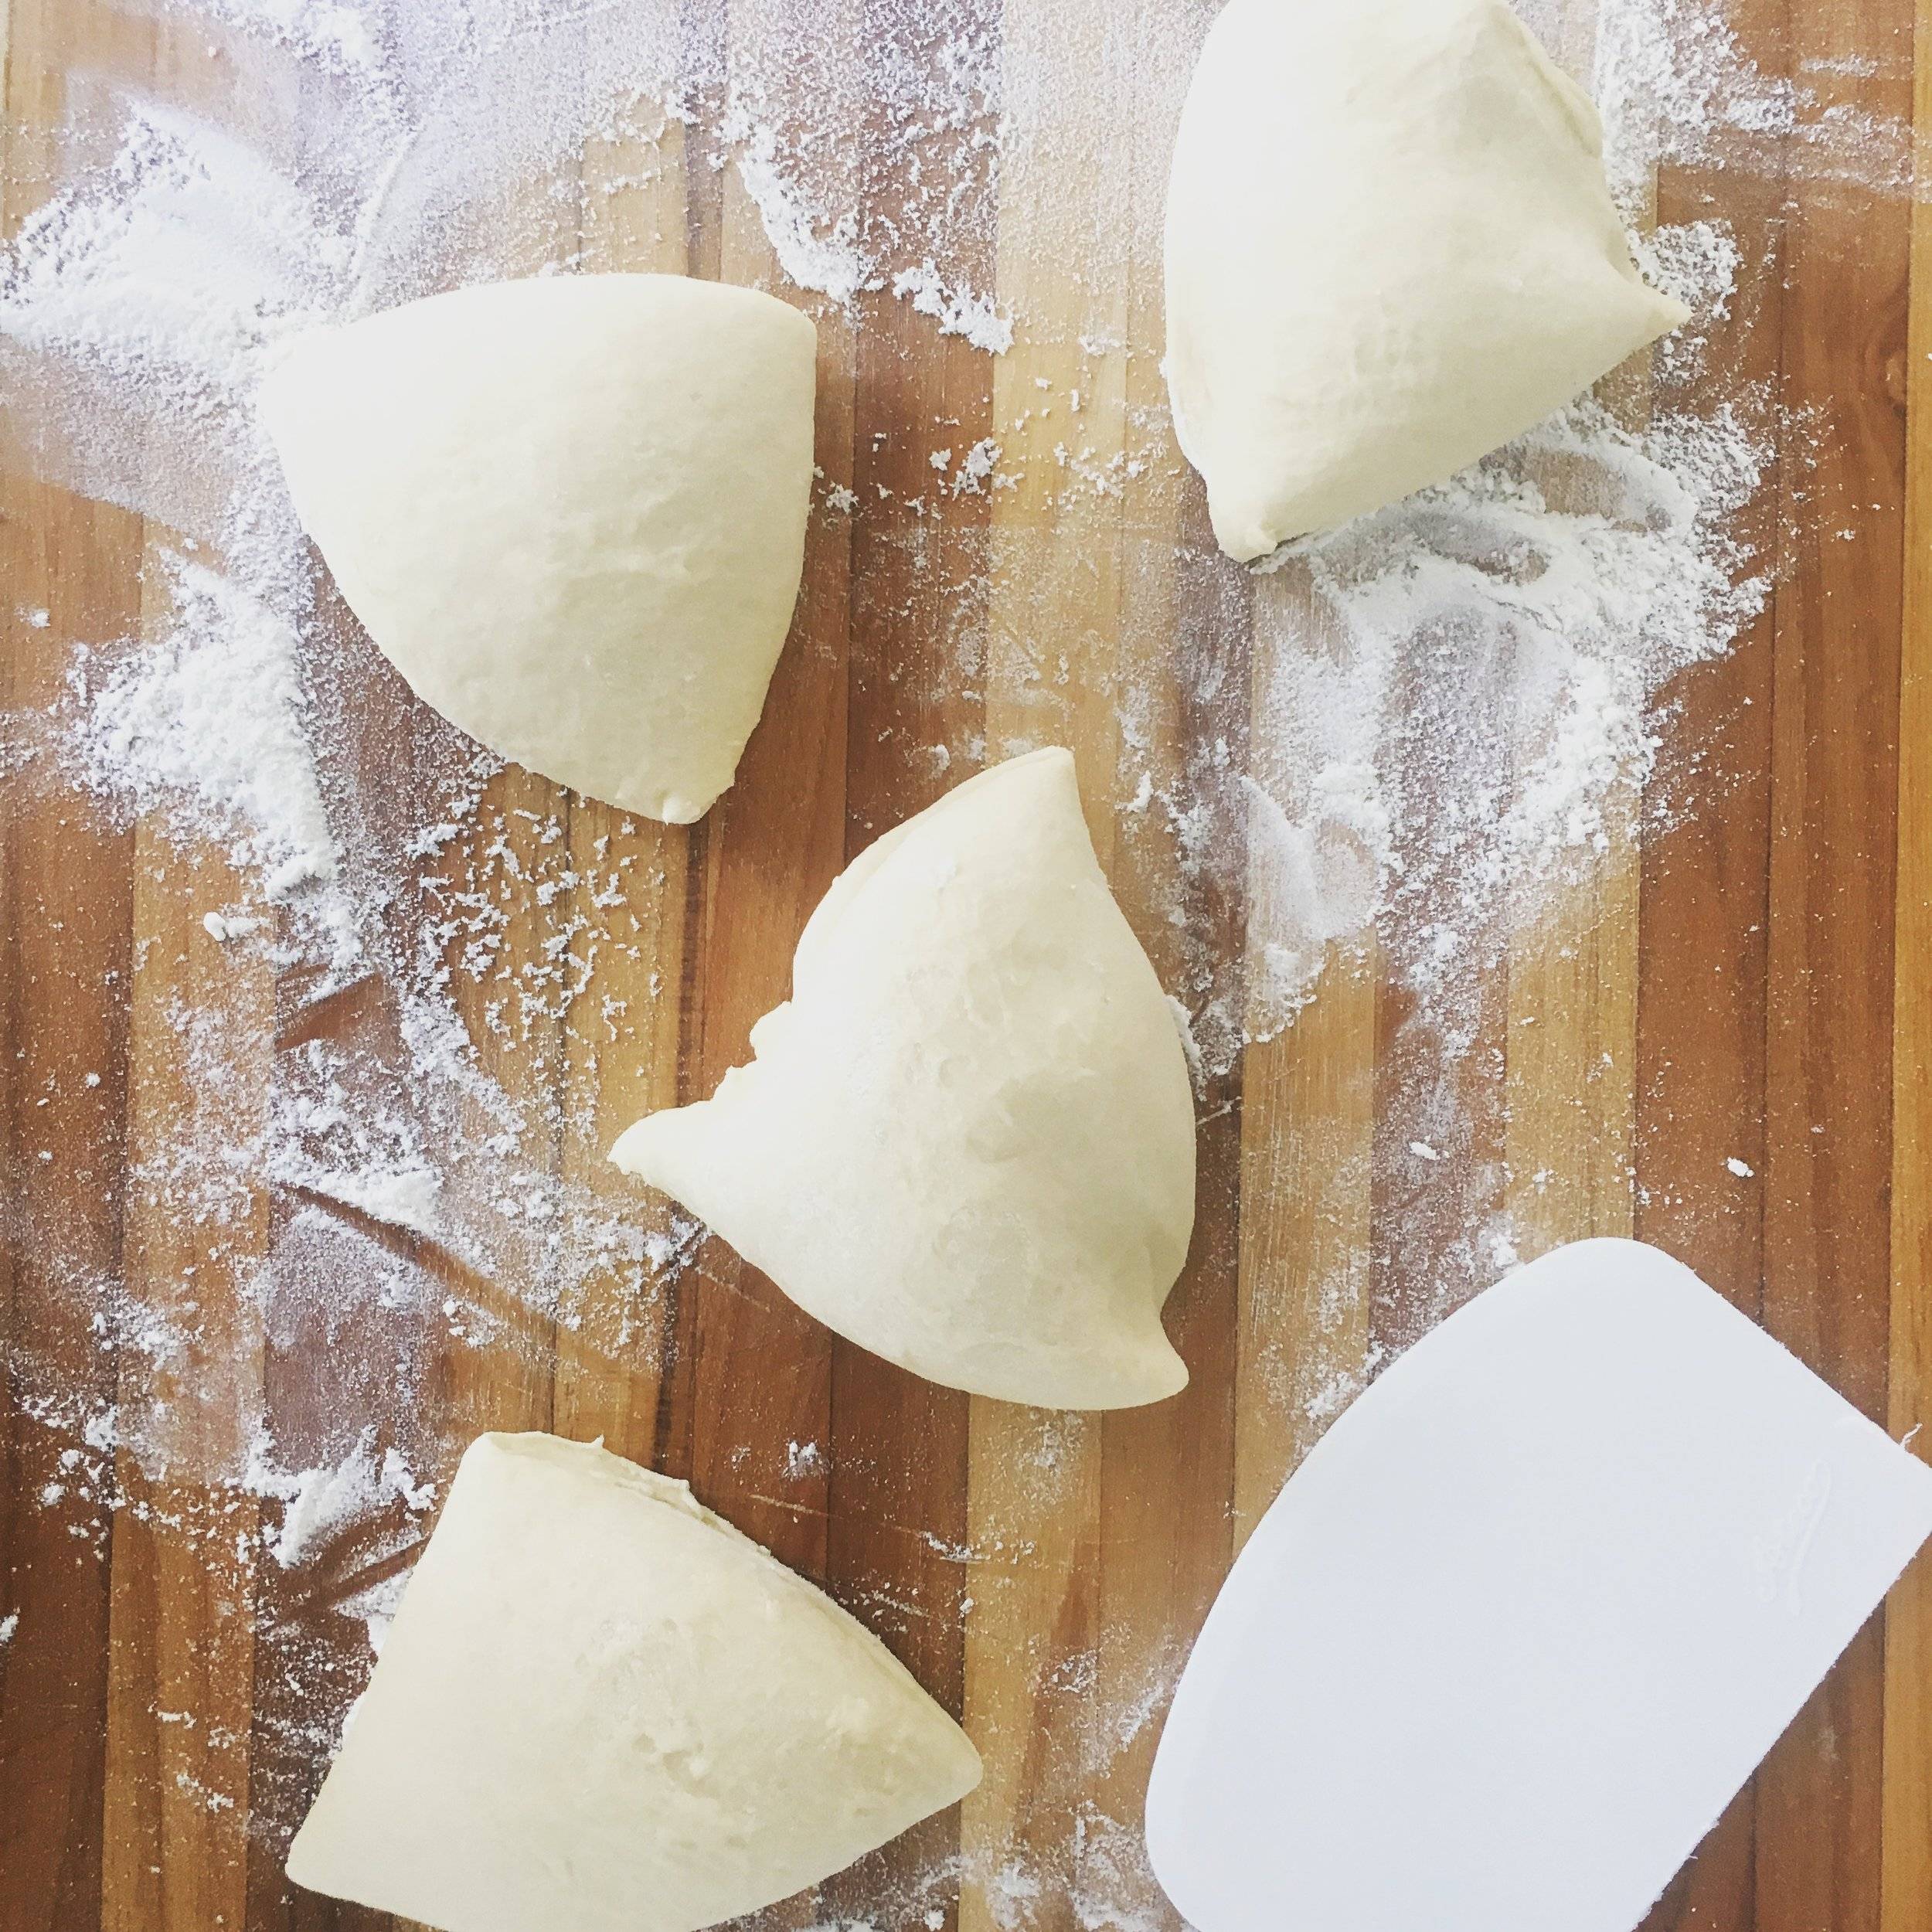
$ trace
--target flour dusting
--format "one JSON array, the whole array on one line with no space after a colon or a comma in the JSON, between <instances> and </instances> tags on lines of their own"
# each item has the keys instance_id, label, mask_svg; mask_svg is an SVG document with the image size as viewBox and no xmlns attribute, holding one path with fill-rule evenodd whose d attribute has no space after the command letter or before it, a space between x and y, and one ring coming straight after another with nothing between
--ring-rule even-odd
<instances>
[{"instance_id":1,"label":"flour dusting","mask_svg":"<svg viewBox=\"0 0 1932 1932\"><path fill-rule=\"evenodd\" d=\"M374 1427L362 1431L349 1455L338 1464L294 1472L281 1468L275 1458L274 1444L264 1430L251 1443L240 1486L249 1495L272 1498L286 1505L280 1523L264 1539L277 1564L287 1570L308 1562L329 1537L359 1522L393 1498L400 1499L412 1515L429 1511L435 1501L435 1485L417 1483L405 1460L392 1444L377 1457Z\"/></svg>"},{"instance_id":2,"label":"flour dusting","mask_svg":"<svg viewBox=\"0 0 1932 1932\"><path fill-rule=\"evenodd\" d=\"M1794 161L1805 183L1894 194L1913 189L1912 135L1909 119L1878 114L1834 97L1834 83L1869 77L1870 67L1825 60L1813 63L1802 80L1767 74L1755 63L1727 19L1699 0L1613 0L1602 9L1594 89L1611 138L1606 148L1612 189L1628 205L1640 205L1657 165L1762 171L1774 177Z\"/></svg>"},{"instance_id":3,"label":"flour dusting","mask_svg":"<svg viewBox=\"0 0 1932 1932\"><path fill-rule=\"evenodd\" d=\"M32 473L150 521L138 595L89 635L19 606L27 644L65 654L45 709L8 719L0 783L75 810L77 839L141 826L148 934L121 970L134 1056L121 1272L94 1261L57 1190L9 1213L7 1241L38 1256L66 1349L6 1345L9 1396L40 1449L33 1495L83 1560L102 1560L117 1520L188 1549L236 1603L275 1703L252 1741L202 1716L189 1794L279 1844L306 1802L471 1427L452 1387L677 1373L678 1298L732 1291L698 1269L703 1229L615 1178L603 1157L628 1106L679 1078L679 960L662 943L689 889L682 838L524 779L409 699L314 568L253 408L259 384L299 331L495 274L685 265L689 233L815 316L860 376L862 454L912 453L891 480L821 475L814 522L849 543L854 607L905 710L868 753L939 785L1036 743L1096 692L1119 727L1116 859L1165 965L1205 1117L1221 1118L1245 1047L1281 1036L1366 959L1403 995L1432 1075L1403 1090L1384 1246L1311 1291L1320 1324L1342 1339L1403 1241L1428 1248L1452 1299L1517 1258L1507 1216L1442 1238L1407 1199L1482 1163L1453 1078L1509 946L1628 856L1631 832L1690 809L1672 694L1730 650L1767 600L1781 561L1757 509L1768 478L1830 432L1727 372L1742 299L1770 270L1715 206L1638 240L1645 271L1696 311L1651 361L1447 483L1244 572L1173 529L1187 478L1155 379L1161 156L1139 139L1149 101L1176 109L1207 0L1116 20L1070 54L1043 10L891 0L834 32L804 0L725 12L662 1L550 9L521 0L123 0L222 89L72 76L64 143L0 260L5 451ZM1085 1932L1150 1932L1166 1923L1131 1810L1190 1631L1128 1630L1042 1666L1055 1760L1087 1795L1026 1842L866 1862L842 1893L842 1932L934 1932L965 1888L1005 1932L1073 1917ZM1855 104L1869 73L1824 58L1789 79L1762 72L1715 0L1604 0L1590 56L1619 204L1641 230L1656 167L1781 179L1791 194L1901 194L1912 182L1907 128ZM905 1631L986 1615L1039 1550L1029 1537L928 1537L919 1547L964 1593L944 1606L852 1582L854 1605ZM1066 567L1109 577L1121 637L1174 600L1157 656L985 619L988 599ZM1030 1507L1069 1506L1098 1434L1080 1417L1045 1417L986 1478ZM1309 1363L1260 1356L1260 1380L1300 1425L1325 1426L1393 1353L1385 1336ZM774 1466L774 1506L807 1522L846 1454L798 1434ZM70 1111L104 1104L117 1070L79 1060L35 1099ZM946 393L901 397L894 357L944 341ZM921 707L992 692L984 730L928 731ZM1052 270L1073 307L1049 315L1032 299Z\"/></svg>"},{"instance_id":4,"label":"flour dusting","mask_svg":"<svg viewBox=\"0 0 1932 1932\"><path fill-rule=\"evenodd\" d=\"M298 634L291 622L236 580L176 553L163 560L174 608L163 635L146 645L124 640L97 674L94 654L78 655L70 676L79 716L70 740L82 784L132 813L171 815L187 837L223 836L230 864L259 878L264 902L293 906L315 930L334 975L350 971L361 955L352 910L338 892L338 856L325 809L298 675ZM263 923L245 917L221 920L217 937L241 937Z\"/></svg>"},{"instance_id":5,"label":"flour dusting","mask_svg":"<svg viewBox=\"0 0 1932 1932\"><path fill-rule=\"evenodd\" d=\"M1314 991L1335 945L1376 933L1399 978L1424 1001L1451 993L1489 966L1558 887L1584 878L1635 815L1657 767L1651 706L1672 678L1723 651L1762 607L1770 587L1731 522L1754 494L1774 442L1736 406L1658 416L1644 430L1624 430L1596 402L1583 401L1451 482L1274 559L1257 605L1257 650L1266 666L1250 825L1259 906L1251 939L1250 1011L1260 1032L1284 1025Z\"/></svg>"}]
</instances>

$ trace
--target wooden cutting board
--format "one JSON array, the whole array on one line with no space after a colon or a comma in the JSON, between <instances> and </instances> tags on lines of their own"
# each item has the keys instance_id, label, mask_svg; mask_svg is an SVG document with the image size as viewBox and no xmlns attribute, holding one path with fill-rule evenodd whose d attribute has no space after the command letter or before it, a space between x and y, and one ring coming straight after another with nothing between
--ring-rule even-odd
<instances>
[{"instance_id":1,"label":"wooden cutting board","mask_svg":"<svg viewBox=\"0 0 1932 1932\"><path fill-rule=\"evenodd\" d=\"M316 1203L298 1187L255 1196L217 1226L155 1212L140 1176L171 1124L193 1103L179 1020L210 1002L257 1026L260 1073L318 1040L353 1040L383 1016L354 988L318 1002L311 975L234 954L200 915L228 890L219 852L184 848L153 821L119 828L61 787L0 784L0 1319L12 1397L0 1412L0 1926L21 1932L373 1926L388 1922L290 1894L282 1849L326 1756L313 1709L339 1709L369 1668L363 1628L336 1607L379 1570L349 1547L332 1566L282 1570L257 1540L274 1502L190 1492L114 1457L115 1507L77 1515L45 1496L71 1443L22 1400L33 1374L104 1402L155 1404L179 1371L90 1327L76 1279L122 1285L148 1306L193 1305L200 1345L259 1393L260 1411L286 1450L362 1403L373 1420L406 1406L420 1480L481 1428L553 1427L690 1479L701 1497L843 1600L961 1713L986 1760L983 1786L956 1812L770 1917L977 1932L1141 1932L1177 1923L1147 1876L1138 1815L1163 1696L1244 1533L1329 1418L1323 1393L1369 1370L1443 1304L1447 1257L1470 1227L1507 1210L1524 1253L1591 1234L1634 1233L1695 1267L1896 1436L1932 1416L1932 471L1910 414L1932 392L1932 226L1909 196L1817 189L1797 145L1760 144L1750 168L1667 168L1660 216L1722 215L1750 264L1732 325L1732 362L1828 427L1767 476L1755 514L1785 536L1767 612L1720 661L1666 694L1658 729L1702 749L1694 805L1607 858L1598 875L1512 944L1448 1078L1468 1128L1449 1158L1418 1166L1411 1106L1436 1053L1374 951L1332 970L1293 1025L1211 1070L1202 1095L1200 1223L1168 1322L1193 1379L1176 1400L1139 1413L1054 1419L930 1387L832 1340L718 1242L641 1300L595 1280L547 1312L475 1279L461 1253L379 1222L358 1230L466 1306L495 1297L494 1340L429 1315L418 1357L434 1365L404 1389L381 1323L316 1318L271 1334L247 1317L242 1289L296 1216ZM600 992L628 1005L621 1046L563 1021L506 1042L464 985L455 996L481 1064L522 1099L549 1094L560 1124L540 1164L640 1219L658 1212L600 1161L602 1147L647 1106L707 1094L782 996L793 944L810 909L847 859L1016 742L1075 749L1103 863L1169 984L1188 992L1203 954L1238 961L1253 910L1236 878L1189 876L1147 835L1131 785L1200 801L1237 839L1260 597L1277 594L1212 553L1199 485L1179 465L1158 372L1160 195L1178 107L1175 76L1213 9L1194 0L983 0L1010 85L1033 73L1106 63L1110 83L1044 153L1049 178L1002 177L977 277L1021 319L1012 352L996 359L875 290L849 315L801 294L779 272L764 227L702 121L667 130L649 168L602 151L586 163L590 223L553 258L766 281L820 319L819 461L851 512L816 515L798 623L736 789L689 829L632 826L528 774L492 778L477 822L501 815L533 868L552 821L583 869L619 853L631 880L630 947L600 967ZM1658 1910L1652 1923L1710 1932L1922 1932L1932 1920L1932 1568L1922 1563L1860 1638ZM6 716L58 702L75 645L161 628L171 532L37 480L18 464L3 479ZM10 235L43 199L64 104L86 76L188 84L206 106L240 83L206 36L81 0L5 0L5 219ZM1772 75L1800 76L1833 103L1906 123L1932 102L1913 64L1914 0L1734 0L1740 43ZM409 700L337 607L331 621L354 687L338 727L366 774L370 809L434 782L457 750ZM1152 480L1130 492L1055 483L1067 418L1036 406L1080 390L1079 443L1097 473L1132 461ZM990 438L1012 487L929 496L934 447ZM855 66L903 10L840 0L811 14ZM693 32L755 36L790 0L699 0ZM182 1440L210 1464L240 1447L182 1396ZM511 965L539 959L545 934L519 900L502 942ZM1544 8L1587 49L1590 0Z\"/></svg>"}]
</instances>

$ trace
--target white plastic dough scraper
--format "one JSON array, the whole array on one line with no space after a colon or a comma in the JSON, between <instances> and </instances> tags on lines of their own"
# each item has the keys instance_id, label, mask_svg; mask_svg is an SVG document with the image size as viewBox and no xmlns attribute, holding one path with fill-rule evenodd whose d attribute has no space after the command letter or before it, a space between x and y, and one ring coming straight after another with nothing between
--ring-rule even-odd
<instances>
[{"instance_id":1,"label":"white plastic dough scraper","mask_svg":"<svg viewBox=\"0 0 1932 1932\"><path fill-rule=\"evenodd\" d=\"M1178 1908L1200 1932L1631 1932L1932 1530L1932 1473L1682 1265L1641 1243L1596 1240L1559 1250L1506 1277L1410 1351L1351 1406L1287 1485L1236 1563L1182 1676L1155 1764L1145 1816L1152 1866Z\"/></svg>"}]
</instances>

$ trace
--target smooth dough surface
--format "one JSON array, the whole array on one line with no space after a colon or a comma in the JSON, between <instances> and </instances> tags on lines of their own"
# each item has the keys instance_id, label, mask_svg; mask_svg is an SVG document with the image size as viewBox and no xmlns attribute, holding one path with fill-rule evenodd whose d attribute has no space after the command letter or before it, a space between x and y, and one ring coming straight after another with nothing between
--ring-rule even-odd
<instances>
[{"instance_id":1,"label":"smooth dough surface","mask_svg":"<svg viewBox=\"0 0 1932 1932\"><path fill-rule=\"evenodd\" d=\"M261 406L299 513L355 613L419 696L495 752L575 789L658 820L698 818L732 781L787 631L801 577L812 467L815 332L807 317L760 292L668 275L553 276L468 287L302 337L264 387Z\"/></svg>"},{"instance_id":2,"label":"smooth dough surface","mask_svg":"<svg viewBox=\"0 0 1932 1932\"><path fill-rule=\"evenodd\" d=\"M1070 754L1052 748L986 770L876 842L836 880L804 930L794 961L793 996L753 1029L753 1062L730 1072L711 1100L646 1117L613 1151L616 1162L683 1201L808 1311L843 1335L932 1381L1011 1400L1073 1409L1133 1406L1172 1394L1187 1379L1159 1318L1191 1240L1196 1182L1191 1083L1173 1010L1100 872L1083 816Z\"/></svg>"},{"instance_id":3,"label":"smooth dough surface","mask_svg":"<svg viewBox=\"0 0 1932 1932\"><path fill-rule=\"evenodd\" d=\"M818 1881L964 1794L981 1776L974 1747L880 1644L822 1593L695 1502L688 1488L590 1446L539 1434L485 1434L468 1451L338 1757L288 1855L288 1875L301 1886L456 1932L687 1932L763 1906Z\"/></svg>"},{"instance_id":4,"label":"smooth dough surface","mask_svg":"<svg viewBox=\"0 0 1932 1932\"><path fill-rule=\"evenodd\" d=\"M1178 440L1206 482L1216 539L1236 559L1253 559L1295 536L1330 529L1455 473L1571 400L1618 362L1688 318L1684 306L1641 283L1607 189L1595 108L1502 0L1231 0L1210 29L1185 104L1173 158L1166 222L1167 372Z\"/></svg>"},{"instance_id":5,"label":"smooth dough surface","mask_svg":"<svg viewBox=\"0 0 1932 1932\"><path fill-rule=\"evenodd\" d=\"M1202 1932L1632 1932L1932 1530L1932 1471L1669 1256L1630 1240L1594 1240L1549 1253L1475 1298L1389 1367L1349 1408L1294 1473L1238 1558L1183 1672L1160 1743L1146 1803L1147 1841L1155 1871L1185 1919Z\"/></svg>"}]
</instances>

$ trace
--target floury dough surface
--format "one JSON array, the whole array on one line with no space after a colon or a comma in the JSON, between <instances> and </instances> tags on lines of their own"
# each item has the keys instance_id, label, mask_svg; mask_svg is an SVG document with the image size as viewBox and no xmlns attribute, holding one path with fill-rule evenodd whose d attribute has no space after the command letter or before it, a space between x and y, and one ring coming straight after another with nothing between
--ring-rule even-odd
<instances>
[{"instance_id":1,"label":"floury dough surface","mask_svg":"<svg viewBox=\"0 0 1932 1932\"><path fill-rule=\"evenodd\" d=\"M1207 482L1215 535L1230 556L1251 560L1291 538L1333 529L1454 474L1567 404L1635 350L1688 319L1690 311L1640 280L1605 181L1597 111L1502 0L1351 0L1339 6L1233 0L1215 20L1192 82L1175 149L1166 217L1167 369L1177 438Z\"/></svg>"},{"instance_id":2,"label":"floury dough surface","mask_svg":"<svg viewBox=\"0 0 1932 1932\"><path fill-rule=\"evenodd\" d=\"M662 821L696 820L729 785L760 712L798 597L811 483L816 334L808 317L764 293L672 275L546 277L468 287L299 338L264 387L261 403L298 509L349 603L419 695L492 750L573 788Z\"/></svg>"},{"instance_id":3,"label":"floury dough surface","mask_svg":"<svg viewBox=\"0 0 1932 1932\"><path fill-rule=\"evenodd\" d=\"M486 1434L467 1452L335 1762L289 1854L288 1873L301 1885L454 1932L691 1932L770 1904L841 1869L976 1786L981 1768L971 1743L878 1641L825 1595L693 1501L689 1489L590 1446L540 1434Z\"/></svg>"},{"instance_id":4,"label":"floury dough surface","mask_svg":"<svg viewBox=\"0 0 1932 1932\"><path fill-rule=\"evenodd\" d=\"M649 1116L621 1138L612 1158L691 1208L818 1319L877 1354L947 1386L1056 1408L1111 1408L1155 1401L1184 1386L1187 1372L1162 1331L1160 1311L1186 1256L1194 1215L1195 1135L1189 1074L1172 1008L1100 870L1084 821L1070 753L1049 748L984 772L876 842L834 883L798 942L792 997L753 1029L753 1062L730 1072L711 1100Z\"/></svg>"}]
</instances>

